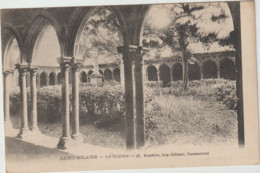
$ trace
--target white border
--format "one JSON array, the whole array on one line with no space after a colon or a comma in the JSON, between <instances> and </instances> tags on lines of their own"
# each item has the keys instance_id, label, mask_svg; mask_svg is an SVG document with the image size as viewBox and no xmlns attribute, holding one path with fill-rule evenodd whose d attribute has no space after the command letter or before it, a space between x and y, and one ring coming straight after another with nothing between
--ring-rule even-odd
<instances>
[{"instance_id":1,"label":"white border","mask_svg":"<svg viewBox=\"0 0 260 173\"><path fill-rule=\"evenodd\" d=\"M107 5L112 5L135 4L144 4L165 3L188 2L203 2L222 1L220 0L123 0L103 0L93 1L87 0L89 1L83 0L0 0L0 8L23 8L46 7L59 7L82 6ZM158 172L169 173L173 172L180 173L215 173L223 172L236 173L260 173L260 165L256 165L254 166L240 166L218 167L211 167L189 168L180 168L158 169L132 170L124 170L102 171L87 171L90 173L131 173L129 172L139 173L143 172L146 173L150 172L154 173ZM260 2L256 0L255 5L256 3L256 19L257 53L257 61L258 83L258 91L260 91L260 54L259 56L260 50L260 11ZM0 173L5 172L4 147L4 139L3 116L3 111L0 111L0 166ZM0 75L0 110L3 110L3 106L2 79L2 75ZM258 92L258 98L260 101L260 92ZM258 102L258 107L260 107L260 102ZM0 67L3 66L1 62ZM236 1L234 0L228 0L231 1ZM0 46L1 48L1 41Z\"/></svg>"}]
</instances>

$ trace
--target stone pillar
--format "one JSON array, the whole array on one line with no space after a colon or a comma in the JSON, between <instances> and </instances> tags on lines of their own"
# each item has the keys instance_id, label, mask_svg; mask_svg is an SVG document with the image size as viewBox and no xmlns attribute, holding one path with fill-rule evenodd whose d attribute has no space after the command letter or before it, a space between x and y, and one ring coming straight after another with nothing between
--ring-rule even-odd
<instances>
[{"instance_id":1,"label":"stone pillar","mask_svg":"<svg viewBox=\"0 0 260 173\"><path fill-rule=\"evenodd\" d=\"M31 118L31 131L34 132L39 133L39 130L37 122L37 83L36 79L37 73L38 68L32 67L30 69L30 81L31 89L30 87L31 95L31 114L30 112Z\"/></svg>"},{"instance_id":2,"label":"stone pillar","mask_svg":"<svg viewBox=\"0 0 260 173\"><path fill-rule=\"evenodd\" d=\"M73 57L72 68L72 104L72 114L73 120L72 137L73 139L80 142L83 142L83 139L81 133L80 135L79 126L79 82L79 74L81 63L79 62L75 62L75 60Z\"/></svg>"},{"instance_id":3,"label":"stone pillar","mask_svg":"<svg viewBox=\"0 0 260 173\"><path fill-rule=\"evenodd\" d=\"M18 133L17 137L22 139L23 138L27 136L30 131L29 132L28 124L28 120L27 103L27 99L26 82L26 78L29 66L25 65L17 64L17 68L19 72L19 76L20 90L20 95L22 103L21 122L21 126L19 134Z\"/></svg>"},{"instance_id":4,"label":"stone pillar","mask_svg":"<svg viewBox=\"0 0 260 173\"><path fill-rule=\"evenodd\" d=\"M220 79L220 65L217 65L217 78Z\"/></svg>"},{"instance_id":5,"label":"stone pillar","mask_svg":"<svg viewBox=\"0 0 260 173\"><path fill-rule=\"evenodd\" d=\"M160 80L160 73L158 69L157 73L158 83Z\"/></svg>"},{"instance_id":6,"label":"stone pillar","mask_svg":"<svg viewBox=\"0 0 260 173\"><path fill-rule=\"evenodd\" d=\"M203 65L200 66L201 79L204 79L203 69Z\"/></svg>"},{"instance_id":7,"label":"stone pillar","mask_svg":"<svg viewBox=\"0 0 260 173\"><path fill-rule=\"evenodd\" d=\"M46 86L49 86L49 74L46 74Z\"/></svg>"},{"instance_id":8,"label":"stone pillar","mask_svg":"<svg viewBox=\"0 0 260 173\"><path fill-rule=\"evenodd\" d=\"M9 85L12 83L10 83L10 79L12 71L13 70L3 70L4 72L3 71L4 83L4 124L6 129L8 129L12 128L12 124L10 120L10 104L9 100L10 102L9 89L13 86Z\"/></svg>"},{"instance_id":9,"label":"stone pillar","mask_svg":"<svg viewBox=\"0 0 260 173\"><path fill-rule=\"evenodd\" d=\"M170 68L170 73L171 83L173 80L173 70L174 69Z\"/></svg>"},{"instance_id":10,"label":"stone pillar","mask_svg":"<svg viewBox=\"0 0 260 173\"><path fill-rule=\"evenodd\" d=\"M130 54L130 50L129 46L121 46L123 47L118 47L118 52L123 54L124 71L125 87L125 99L126 119L126 145L127 149L134 149L135 147L135 126L134 107L134 102L133 83L133 76L132 72L133 66L133 60Z\"/></svg>"},{"instance_id":11,"label":"stone pillar","mask_svg":"<svg viewBox=\"0 0 260 173\"><path fill-rule=\"evenodd\" d=\"M135 71L134 69L135 77L135 103L136 115L136 126L135 124L136 130L136 147L139 148L144 146L145 144L145 130L144 111L144 98L143 79L143 58L141 53L142 47L138 47L136 48L135 48L133 56L135 65Z\"/></svg>"},{"instance_id":12,"label":"stone pillar","mask_svg":"<svg viewBox=\"0 0 260 173\"><path fill-rule=\"evenodd\" d=\"M60 149L66 149L69 145L71 141L70 128L70 112L69 108L70 104L69 89L69 74L71 58L64 58L66 57L62 58L60 64L62 79L62 135L57 146Z\"/></svg>"}]
</instances>

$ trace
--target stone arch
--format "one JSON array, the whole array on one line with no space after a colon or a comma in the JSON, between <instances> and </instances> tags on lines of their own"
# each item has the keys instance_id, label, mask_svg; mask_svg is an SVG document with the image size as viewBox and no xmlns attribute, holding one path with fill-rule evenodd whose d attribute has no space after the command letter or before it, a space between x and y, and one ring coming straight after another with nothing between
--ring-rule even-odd
<instances>
[{"instance_id":1,"label":"stone arch","mask_svg":"<svg viewBox=\"0 0 260 173\"><path fill-rule=\"evenodd\" d=\"M215 62L211 60L205 60L207 61L203 62L203 68L202 66L203 70L203 76L205 79L210 78L217 78L217 67L216 62Z\"/></svg>"},{"instance_id":2,"label":"stone arch","mask_svg":"<svg viewBox=\"0 0 260 173\"><path fill-rule=\"evenodd\" d=\"M183 68L181 63L175 63L172 67L172 73L173 81L176 81L184 79L183 78Z\"/></svg>"},{"instance_id":3,"label":"stone arch","mask_svg":"<svg viewBox=\"0 0 260 173\"><path fill-rule=\"evenodd\" d=\"M56 76L55 72L51 72L49 75L49 85L56 85Z\"/></svg>"},{"instance_id":4,"label":"stone arch","mask_svg":"<svg viewBox=\"0 0 260 173\"><path fill-rule=\"evenodd\" d=\"M189 64L188 66L189 80L199 80L201 79L200 66L196 63L192 64Z\"/></svg>"},{"instance_id":5,"label":"stone arch","mask_svg":"<svg viewBox=\"0 0 260 173\"><path fill-rule=\"evenodd\" d=\"M119 68L115 68L113 71L114 80L118 82L122 81L121 80L120 75L120 69Z\"/></svg>"},{"instance_id":6,"label":"stone arch","mask_svg":"<svg viewBox=\"0 0 260 173\"><path fill-rule=\"evenodd\" d=\"M57 75L57 82L59 86L61 83L61 74L60 71Z\"/></svg>"},{"instance_id":7,"label":"stone arch","mask_svg":"<svg viewBox=\"0 0 260 173\"><path fill-rule=\"evenodd\" d=\"M87 75L85 71L82 71L80 74L80 79L81 83L87 83L88 79L87 81Z\"/></svg>"},{"instance_id":8,"label":"stone arch","mask_svg":"<svg viewBox=\"0 0 260 173\"><path fill-rule=\"evenodd\" d=\"M35 51L38 47L38 45L39 41L40 41L45 29L48 25L51 25L54 29L56 31L56 35L59 42L60 48L60 55L63 55L63 49L62 51L63 44L64 30L52 15L47 12L43 10L39 10L35 13L37 14L33 16L31 22L28 24L26 29L24 30L27 31L25 38L24 44L26 51L25 50L26 57L26 61L30 63L33 63L33 57L34 49Z\"/></svg>"},{"instance_id":9,"label":"stone arch","mask_svg":"<svg viewBox=\"0 0 260 173\"><path fill-rule=\"evenodd\" d=\"M47 86L47 82L48 78L47 80L48 76L46 72L42 72L40 75L40 85L41 87L46 86Z\"/></svg>"},{"instance_id":10,"label":"stone arch","mask_svg":"<svg viewBox=\"0 0 260 173\"><path fill-rule=\"evenodd\" d=\"M4 68L10 69L9 63L10 57L9 59L8 54L10 50L10 48L11 48L14 41L15 40L16 40L18 47L18 49L20 53L19 57L19 61L16 63L21 63L22 38L19 32L12 26L8 24L6 25L4 25L1 31L2 33L2 63ZM13 69L16 67L14 66L15 67L10 67Z\"/></svg>"},{"instance_id":11,"label":"stone arch","mask_svg":"<svg viewBox=\"0 0 260 173\"><path fill-rule=\"evenodd\" d=\"M80 8L76 8L71 16L69 20L67 36L65 40L65 47L64 52L66 56L77 56L75 55L76 49L76 44L78 40L84 26L95 11L99 8L104 8L112 12L115 16L119 22L120 25L118 29L119 29L119 36L121 32L121 37L124 44L128 44L127 33L126 27L123 19L122 18L123 14L115 7L109 6L105 7L96 7Z\"/></svg>"},{"instance_id":12,"label":"stone arch","mask_svg":"<svg viewBox=\"0 0 260 173\"><path fill-rule=\"evenodd\" d=\"M220 77L226 79L234 80L236 79L236 75L235 64L231 59L225 58L222 61L221 59L220 66Z\"/></svg>"},{"instance_id":13,"label":"stone arch","mask_svg":"<svg viewBox=\"0 0 260 173\"><path fill-rule=\"evenodd\" d=\"M162 64L159 68L160 76L159 74L160 80L161 81L163 82L163 86L166 86L171 80L170 71L170 67L168 65L164 64Z\"/></svg>"},{"instance_id":14,"label":"stone arch","mask_svg":"<svg viewBox=\"0 0 260 173\"><path fill-rule=\"evenodd\" d=\"M105 81L109 81L112 80L112 75L113 77L112 72L110 69L105 69L104 74L104 79Z\"/></svg>"},{"instance_id":15,"label":"stone arch","mask_svg":"<svg viewBox=\"0 0 260 173\"><path fill-rule=\"evenodd\" d=\"M152 65L151 65L147 67L147 77L148 81L158 81L158 72L156 67Z\"/></svg>"}]
</instances>

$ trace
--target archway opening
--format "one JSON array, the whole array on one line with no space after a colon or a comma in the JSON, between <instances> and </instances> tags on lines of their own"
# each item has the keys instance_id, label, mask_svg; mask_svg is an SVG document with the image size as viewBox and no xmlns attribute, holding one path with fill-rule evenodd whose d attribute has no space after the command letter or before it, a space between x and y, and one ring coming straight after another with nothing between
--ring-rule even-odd
<instances>
[{"instance_id":1,"label":"archway opening","mask_svg":"<svg viewBox=\"0 0 260 173\"><path fill-rule=\"evenodd\" d=\"M40 75L40 86L42 87L47 86L47 77L48 77L46 72L42 72Z\"/></svg>"},{"instance_id":2,"label":"archway opening","mask_svg":"<svg viewBox=\"0 0 260 173\"><path fill-rule=\"evenodd\" d=\"M220 68L220 77L226 79L235 80L236 78L236 76L235 65L233 61L228 59L224 59L226 60L221 61Z\"/></svg>"},{"instance_id":3,"label":"archway opening","mask_svg":"<svg viewBox=\"0 0 260 173\"><path fill-rule=\"evenodd\" d=\"M204 62L203 67L203 75L205 79L210 78L217 78L217 67L215 62L209 60L209 61Z\"/></svg>"},{"instance_id":4,"label":"archway opening","mask_svg":"<svg viewBox=\"0 0 260 173\"><path fill-rule=\"evenodd\" d=\"M158 73L157 75L158 72L155 66L151 65L147 68L147 73L148 81L158 81Z\"/></svg>"},{"instance_id":5,"label":"archway opening","mask_svg":"<svg viewBox=\"0 0 260 173\"><path fill-rule=\"evenodd\" d=\"M194 64L189 64L188 69L189 76L189 80L200 80L201 76L200 72L200 68L198 64L196 63L192 63Z\"/></svg>"},{"instance_id":6,"label":"archway opening","mask_svg":"<svg viewBox=\"0 0 260 173\"><path fill-rule=\"evenodd\" d=\"M106 8L99 7L86 16L86 18L83 22L81 26L80 30L77 35L76 42L74 47L74 51L75 57L79 58L84 60L83 66L94 66L93 73L98 73L100 64L120 64L121 58L117 51L117 47L123 44L123 40L122 35L120 29L120 24L116 16L111 11ZM103 76L103 71L99 73Z\"/></svg>"},{"instance_id":7,"label":"archway opening","mask_svg":"<svg viewBox=\"0 0 260 173\"><path fill-rule=\"evenodd\" d=\"M56 31L55 30L52 25L51 26L47 20L46 19L46 24L38 36L36 42L34 46L32 57L32 61L31 63L32 65L38 67L40 71L41 69L50 74L49 79L49 84L51 85L55 85L56 75L55 73L50 73L52 72L58 68L59 68L59 64L57 58L60 57L60 47ZM46 82L40 82L41 84L39 85L43 86L43 83L46 83L47 81ZM41 81L44 79L40 77Z\"/></svg>"},{"instance_id":8,"label":"archway opening","mask_svg":"<svg viewBox=\"0 0 260 173\"><path fill-rule=\"evenodd\" d=\"M106 69L104 72L104 80L107 81L111 81L112 79L112 71L110 69Z\"/></svg>"},{"instance_id":9,"label":"archway opening","mask_svg":"<svg viewBox=\"0 0 260 173\"><path fill-rule=\"evenodd\" d=\"M180 63L175 63L172 68L173 68L172 72L173 80L174 81L182 80L183 76L182 73L183 75L183 71L182 64Z\"/></svg>"},{"instance_id":10,"label":"archway opening","mask_svg":"<svg viewBox=\"0 0 260 173\"><path fill-rule=\"evenodd\" d=\"M49 76L49 85L55 85L56 83L56 74L53 72L51 72Z\"/></svg>"},{"instance_id":11,"label":"archway opening","mask_svg":"<svg viewBox=\"0 0 260 173\"><path fill-rule=\"evenodd\" d=\"M12 87L18 87L19 85L19 73L17 69L16 71L16 64L20 63L21 59L20 58L20 51L17 39L13 36L11 36L10 40L8 42L5 52L3 65L5 69L13 70L12 74L11 75L11 83L10 83ZM27 85L28 87L28 83L27 81ZM10 34L12 34L11 32Z\"/></svg>"},{"instance_id":12,"label":"archway opening","mask_svg":"<svg viewBox=\"0 0 260 173\"><path fill-rule=\"evenodd\" d=\"M160 75L159 74L160 78L160 81L164 82L163 83L164 88L166 85L167 87L167 84L171 81L170 70L169 66L166 65L166 64L162 64L164 65L161 65L159 69Z\"/></svg>"},{"instance_id":13,"label":"archway opening","mask_svg":"<svg viewBox=\"0 0 260 173\"><path fill-rule=\"evenodd\" d=\"M80 74L80 79L81 83L87 83L87 75L83 70Z\"/></svg>"},{"instance_id":14,"label":"archway opening","mask_svg":"<svg viewBox=\"0 0 260 173\"><path fill-rule=\"evenodd\" d=\"M120 69L119 68L115 68L113 71L114 80L118 82L122 81L121 80L120 75Z\"/></svg>"}]
</instances>

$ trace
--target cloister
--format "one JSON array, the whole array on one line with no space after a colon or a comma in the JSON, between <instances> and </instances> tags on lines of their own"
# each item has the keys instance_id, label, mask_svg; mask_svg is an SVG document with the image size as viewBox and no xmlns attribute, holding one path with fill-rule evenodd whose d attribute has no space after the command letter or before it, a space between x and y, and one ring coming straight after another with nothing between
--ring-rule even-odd
<instances>
[{"instance_id":1,"label":"cloister","mask_svg":"<svg viewBox=\"0 0 260 173\"><path fill-rule=\"evenodd\" d=\"M189 80L197 80L211 78L222 78L226 79L235 80L235 51L227 51L225 52L203 53L197 54L193 54L195 61L190 63L188 68L189 74ZM169 58L165 58L158 61L150 61L144 60L144 81L166 81L166 82L182 80L182 62L180 57ZM37 76L36 77L37 87L52 85L61 85L61 75L59 67L51 66L38 66ZM103 77L103 82L112 80L117 82L121 82L121 77L123 78L123 68L122 64L99 64L99 72ZM81 83L89 83L90 81L89 76L93 73L94 67L90 65L88 66L81 66L79 78ZM19 86L18 79L18 74L12 76L13 80L17 80L14 86ZM27 87L31 86L30 85L30 74L27 74ZM71 82L71 72L70 74L70 84Z\"/></svg>"},{"instance_id":2,"label":"cloister","mask_svg":"<svg viewBox=\"0 0 260 173\"><path fill-rule=\"evenodd\" d=\"M10 119L9 94L11 73L17 73L20 79L16 81L19 83L22 103L21 119L22 118L20 131L18 137L22 139L32 132L36 133L39 131L37 123L37 84L43 86L48 84L52 85L58 84L62 84L62 132L60 140L57 146L61 149L66 149L72 141L82 142L82 137L79 131L79 82L88 82L88 77L91 73L91 67L82 67L82 59L77 57L76 50L77 41L83 25L91 15L98 7L66 7L68 8L20 9L5 9L1 11L3 75L4 85L4 104L5 128L7 132L12 126ZM162 64L154 62L144 62L143 57L145 50L142 46L142 34L144 22L151 6L149 5L133 5L129 6L106 6L117 18L120 24L120 31L122 35L123 45L117 48L119 54L122 54L122 69L117 65L100 67L100 73L105 75L105 80L113 80L124 82L125 90L126 124L126 145L128 149L140 148L145 145L144 118L144 80L152 81L163 80L170 81L181 80L182 65L180 60L172 62L165 62ZM244 144L244 130L243 113L242 90L241 45L240 32L240 19L239 2L228 2L234 25L234 31L230 33L235 46L236 51L227 53L223 59L221 54L203 55L199 54L193 55L197 61L190 64L190 79L213 78L222 77L237 80L237 95L240 100L237 113L238 119L238 138L239 144ZM48 25L52 26L56 32L60 47L60 57L57 57L57 67L52 67L51 73L46 73L51 69L34 65L34 52L37 47L38 40L41 36L43 31ZM20 52L20 57L17 61L15 66L11 66L6 54L14 37L17 41ZM71 79L72 89L72 131L71 131L69 106L70 82ZM27 104L26 83L29 83L32 106L29 111ZM226 72L225 63L233 64L232 74ZM28 115L30 115L32 123L28 124ZM123 78L121 79L119 74L123 74Z\"/></svg>"}]
</instances>

